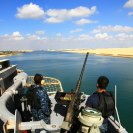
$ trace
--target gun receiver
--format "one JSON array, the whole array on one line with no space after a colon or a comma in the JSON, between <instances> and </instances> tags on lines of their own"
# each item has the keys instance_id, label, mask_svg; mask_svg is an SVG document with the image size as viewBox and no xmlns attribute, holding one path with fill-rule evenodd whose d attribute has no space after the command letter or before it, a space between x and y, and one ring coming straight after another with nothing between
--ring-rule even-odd
<instances>
[{"instance_id":1,"label":"gun receiver","mask_svg":"<svg viewBox=\"0 0 133 133\"><path fill-rule=\"evenodd\" d=\"M81 83L82 79L86 64L89 53L87 53L85 58L84 62L80 75L79 80L77 82L76 87L74 91L73 97L71 98L71 102L69 104L66 116L63 123L61 127L62 127L62 129L69 131L73 122L72 123L74 115L75 112L73 111L77 110L79 105L76 104L78 100L78 95L79 97ZM75 104L76 106L77 109L75 109Z\"/></svg>"}]
</instances>

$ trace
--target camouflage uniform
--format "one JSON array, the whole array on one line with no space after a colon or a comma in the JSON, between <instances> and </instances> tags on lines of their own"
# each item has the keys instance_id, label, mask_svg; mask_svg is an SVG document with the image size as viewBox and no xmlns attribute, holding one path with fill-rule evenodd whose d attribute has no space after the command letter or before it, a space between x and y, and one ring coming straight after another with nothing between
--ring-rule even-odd
<instances>
[{"instance_id":1,"label":"camouflage uniform","mask_svg":"<svg viewBox=\"0 0 133 133\"><path fill-rule=\"evenodd\" d=\"M35 88L37 88L36 92L36 96L40 104L40 109L37 109L33 107L31 110L33 117L33 118L35 121L40 120L45 120L43 121L47 124L50 124L50 116L51 112L50 105L50 100L46 91L44 88L38 85L35 85Z\"/></svg>"}]
</instances>

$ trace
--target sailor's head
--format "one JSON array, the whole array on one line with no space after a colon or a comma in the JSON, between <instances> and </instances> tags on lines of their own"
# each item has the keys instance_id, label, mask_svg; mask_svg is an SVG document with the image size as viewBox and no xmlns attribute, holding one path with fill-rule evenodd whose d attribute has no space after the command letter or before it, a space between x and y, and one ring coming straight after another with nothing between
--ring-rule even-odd
<instances>
[{"instance_id":1,"label":"sailor's head","mask_svg":"<svg viewBox=\"0 0 133 133\"><path fill-rule=\"evenodd\" d=\"M35 84L39 85L43 84L42 83L43 80L44 82L43 77L42 75L37 73L36 75L35 73L34 80Z\"/></svg>"},{"instance_id":2,"label":"sailor's head","mask_svg":"<svg viewBox=\"0 0 133 133\"><path fill-rule=\"evenodd\" d=\"M106 89L109 83L109 79L105 76L100 76L97 81L97 88L102 89Z\"/></svg>"}]
</instances>

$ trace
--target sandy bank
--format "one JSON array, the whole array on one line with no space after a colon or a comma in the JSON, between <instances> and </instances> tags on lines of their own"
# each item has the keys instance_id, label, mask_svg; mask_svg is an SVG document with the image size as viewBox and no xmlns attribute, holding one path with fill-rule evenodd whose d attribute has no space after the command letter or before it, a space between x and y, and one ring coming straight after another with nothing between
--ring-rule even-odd
<instances>
[{"instance_id":1,"label":"sandy bank","mask_svg":"<svg viewBox=\"0 0 133 133\"><path fill-rule=\"evenodd\" d=\"M0 51L0 57L12 56L17 55L24 54L22 53L32 52L32 50L22 50L20 51Z\"/></svg>"},{"instance_id":2,"label":"sandy bank","mask_svg":"<svg viewBox=\"0 0 133 133\"><path fill-rule=\"evenodd\" d=\"M4 55L0 55L0 57L2 57L13 56L15 54L2 54Z\"/></svg>"},{"instance_id":3,"label":"sandy bank","mask_svg":"<svg viewBox=\"0 0 133 133\"><path fill-rule=\"evenodd\" d=\"M111 48L97 49L83 49L69 50L63 50L63 52L67 52L78 53L85 53L89 52L91 54L102 55L109 56L122 57L133 58L133 47L131 48Z\"/></svg>"}]
</instances>

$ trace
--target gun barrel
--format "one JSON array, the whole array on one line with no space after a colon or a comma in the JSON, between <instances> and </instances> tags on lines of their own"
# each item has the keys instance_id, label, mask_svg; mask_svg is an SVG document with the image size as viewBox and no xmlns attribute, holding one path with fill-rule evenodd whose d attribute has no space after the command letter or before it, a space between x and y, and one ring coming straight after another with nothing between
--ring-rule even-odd
<instances>
[{"instance_id":1,"label":"gun barrel","mask_svg":"<svg viewBox=\"0 0 133 133\"><path fill-rule=\"evenodd\" d=\"M71 102L69 104L67 114L65 118L65 121L71 123L73 116L74 110L74 106L78 96L77 96L80 90L81 83L82 79L86 64L89 53L87 53L85 58L83 66L81 71L80 76L75 89L75 93L71 100Z\"/></svg>"},{"instance_id":2,"label":"gun barrel","mask_svg":"<svg viewBox=\"0 0 133 133\"><path fill-rule=\"evenodd\" d=\"M80 89L82 79L85 68L87 60L89 53L87 52L84 62L80 75L80 76L75 89L75 92L78 93Z\"/></svg>"}]
</instances>

